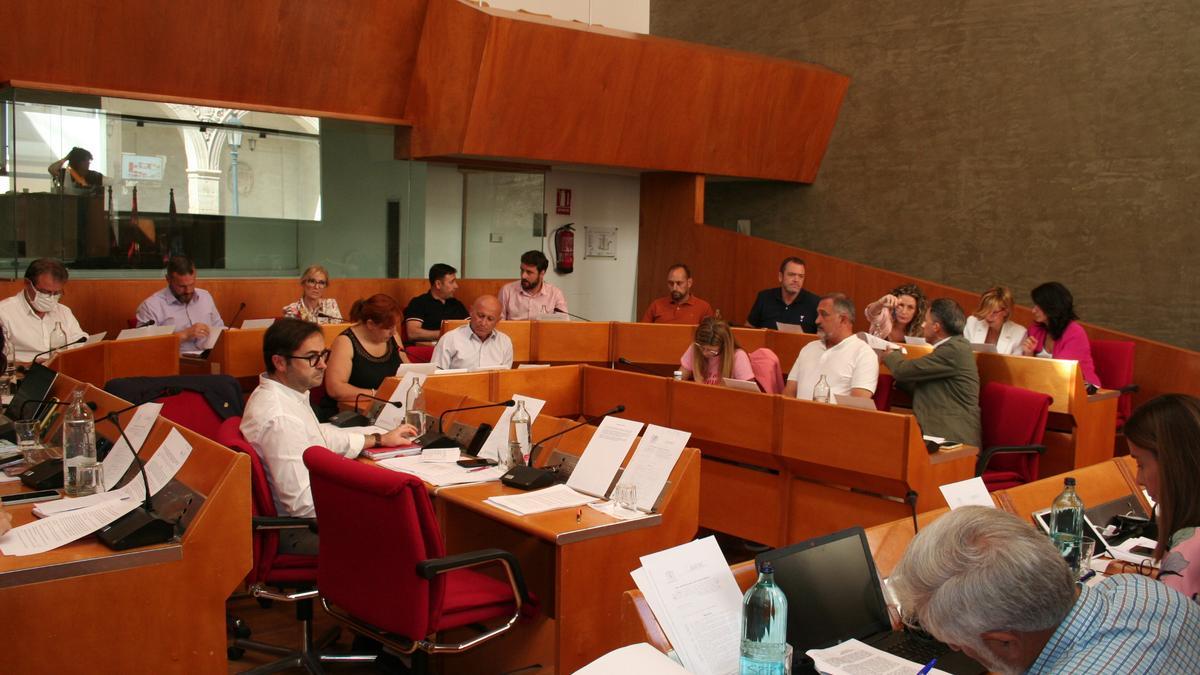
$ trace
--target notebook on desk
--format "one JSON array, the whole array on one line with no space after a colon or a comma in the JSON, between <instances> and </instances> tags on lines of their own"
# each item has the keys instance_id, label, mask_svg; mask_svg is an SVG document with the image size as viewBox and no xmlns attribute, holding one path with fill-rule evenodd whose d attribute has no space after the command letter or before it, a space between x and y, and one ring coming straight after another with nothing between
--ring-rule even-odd
<instances>
[{"instance_id":1,"label":"notebook on desk","mask_svg":"<svg viewBox=\"0 0 1200 675\"><path fill-rule=\"evenodd\" d=\"M774 567L775 580L788 598L787 638L795 653L793 673L814 673L812 662L805 654L808 650L825 648L853 638L886 652L911 660L919 667L937 657L937 668L956 675L974 675L986 672L982 666L962 653L932 639L892 629L879 578L864 531L860 526L760 554L757 562L770 561Z\"/></svg>"}]
</instances>

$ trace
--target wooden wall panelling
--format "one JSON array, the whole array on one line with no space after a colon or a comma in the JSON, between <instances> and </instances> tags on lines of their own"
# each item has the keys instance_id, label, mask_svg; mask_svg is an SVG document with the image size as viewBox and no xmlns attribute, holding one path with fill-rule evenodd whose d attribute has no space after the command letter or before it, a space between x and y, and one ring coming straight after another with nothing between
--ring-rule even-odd
<instances>
[{"instance_id":1,"label":"wooden wall panelling","mask_svg":"<svg viewBox=\"0 0 1200 675\"><path fill-rule=\"evenodd\" d=\"M462 155L504 157L756 177L811 182L815 176L848 84L848 78L818 66L622 32L451 2L433 2L429 6L406 115L414 120L412 147L413 156Z\"/></svg>"},{"instance_id":2,"label":"wooden wall panelling","mask_svg":"<svg viewBox=\"0 0 1200 675\"><path fill-rule=\"evenodd\" d=\"M77 6L68 12L37 0L13 0L5 5L5 22L11 39L0 42L0 80L23 80L118 92L140 98L185 102L206 102L217 105L401 123L428 0L371 0L331 4L318 0L270 0L249 4L235 0L216 0L204 3L163 3L151 0ZM64 50L45 50L45 45L59 43L69 34L79 53L95 56L79 60ZM237 47L236 54L211 51L214 38ZM202 67L196 67L196 54L211 54Z\"/></svg>"},{"instance_id":3,"label":"wooden wall panelling","mask_svg":"<svg viewBox=\"0 0 1200 675\"><path fill-rule=\"evenodd\" d=\"M536 350L530 356L539 363L591 363L608 364L610 360L610 340L611 322L575 322L540 321L533 323L531 342L536 345Z\"/></svg>"},{"instance_id":4,"label":"wooden wall panelling","mask_svg":"<svg viewBox=\"0 0 1200 675\"><path fill-rule=\"evenodd\" d=\"M582 402L581 413L585 415L598 415L618 405L624 405L627 410L615 416L669 427L669 391L667 379L640 373L613 370L592 366L582 366Z\"/></svg>"},{"instance_id":5,"label":"wooden wall panelling","mask_svg":"<svg viewBox=\"0 0 1200 675\"><path fill-rule=\"evenodd\" d=\"M614 323L612 331L612 361L617 362L621 357L637 364L658 364L671 366L676 370L679 366L681 357L693 340L695 328L687 325L630 323Z\"/></svg>"},{"instance_id":6,"label":"wooden wall panelling","mask_svg":"<svg viewBox=\"0 0 1200 675\"><path fill-rule=\"evenodd\" d=\"M581 386L580 365L565 365L546 368L505 370L495 372L494 400L499 401L510 399L515 393L547 401L540 414L558 417L574 417L580 413Z\"/></svg>"}]
</instances>

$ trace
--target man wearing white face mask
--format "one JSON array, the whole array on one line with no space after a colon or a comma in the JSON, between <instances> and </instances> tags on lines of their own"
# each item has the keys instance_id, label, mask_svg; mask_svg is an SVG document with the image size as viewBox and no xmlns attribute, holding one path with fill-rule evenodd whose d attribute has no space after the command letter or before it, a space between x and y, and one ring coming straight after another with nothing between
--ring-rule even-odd
<instances>
[{"instance_id":1,"label":"man wearing white face mask","mask_svg":"<svg viewBox=\"0 0 1200 675\"><path fill-rule=\"evenodd\" d=\"M30 262L24 276L24 287L21 292L0 302L0 320L8 337L12 341L17 361L29 362L38 354L52 349L51 336L57 326L61 327L67 344L87 336L69 308L59 303L69 276L68 270L62 263L54 259L42 258Z\"/></svg>"}]
</instances>

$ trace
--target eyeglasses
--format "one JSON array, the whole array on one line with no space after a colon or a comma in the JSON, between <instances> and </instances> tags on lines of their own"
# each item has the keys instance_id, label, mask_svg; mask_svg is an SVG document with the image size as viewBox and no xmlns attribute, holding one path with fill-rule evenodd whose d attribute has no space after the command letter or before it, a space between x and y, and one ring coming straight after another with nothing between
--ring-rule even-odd
<instances>
[{"instance_id":1,"label":"eyeglasses","mask_svg":"<svg viewBox=\"0 0 1200 675\"><path fill-rule=\"evenodd\" d=\"M286 359L295 359L307 361L311 367L317 367L320 362L324 360L327 360L331 352L328 348L318 353L305 355L282 355Z\"/></svg>"},{"instance_id":2,"label":"eyeglasses","mask_svg":"<svg viewBox=\"0 0 1200 675\"><path fill-rule=\"evenodd\" d=\"M325 287L328 285L328 281L326 280L308 278L303 280L303 284L316 287Z\"/></svg>"},{"instance_id":3,"label":"eyeglasses","mask_svg":"<svg viewBox=\"0 0 1200 675\"><path fill-rule=\"evenodd\" d=\"M702 354L709 355L715 355L720 353L720 347L715 345L703 345L696 343L693 344L700 350Z\"/></svg>"}]
</instances>

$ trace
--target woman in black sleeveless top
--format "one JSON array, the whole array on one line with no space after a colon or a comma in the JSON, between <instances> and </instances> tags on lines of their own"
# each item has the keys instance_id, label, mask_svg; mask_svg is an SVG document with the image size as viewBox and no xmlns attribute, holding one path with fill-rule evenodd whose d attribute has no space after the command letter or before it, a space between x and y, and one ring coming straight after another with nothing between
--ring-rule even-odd
<instances>
[{"instance_id":1,"label":"woman in black sleeveless top","mask_svg":"<svg viewBox=\"0 0 1200 675\"><path fill-rule=\"evenodd\" d=\"M377 294L366 299L356 301L349 315L354 324L336 337L332 345L324 380L326 395L319 406L318 417L323 420L337 412L339 400L352 405L358 394L374 395L385 378L395 375L399 365L409 361L394 334L401 312L399 304L387 294Z\"/></svg>"}]
</instances>

